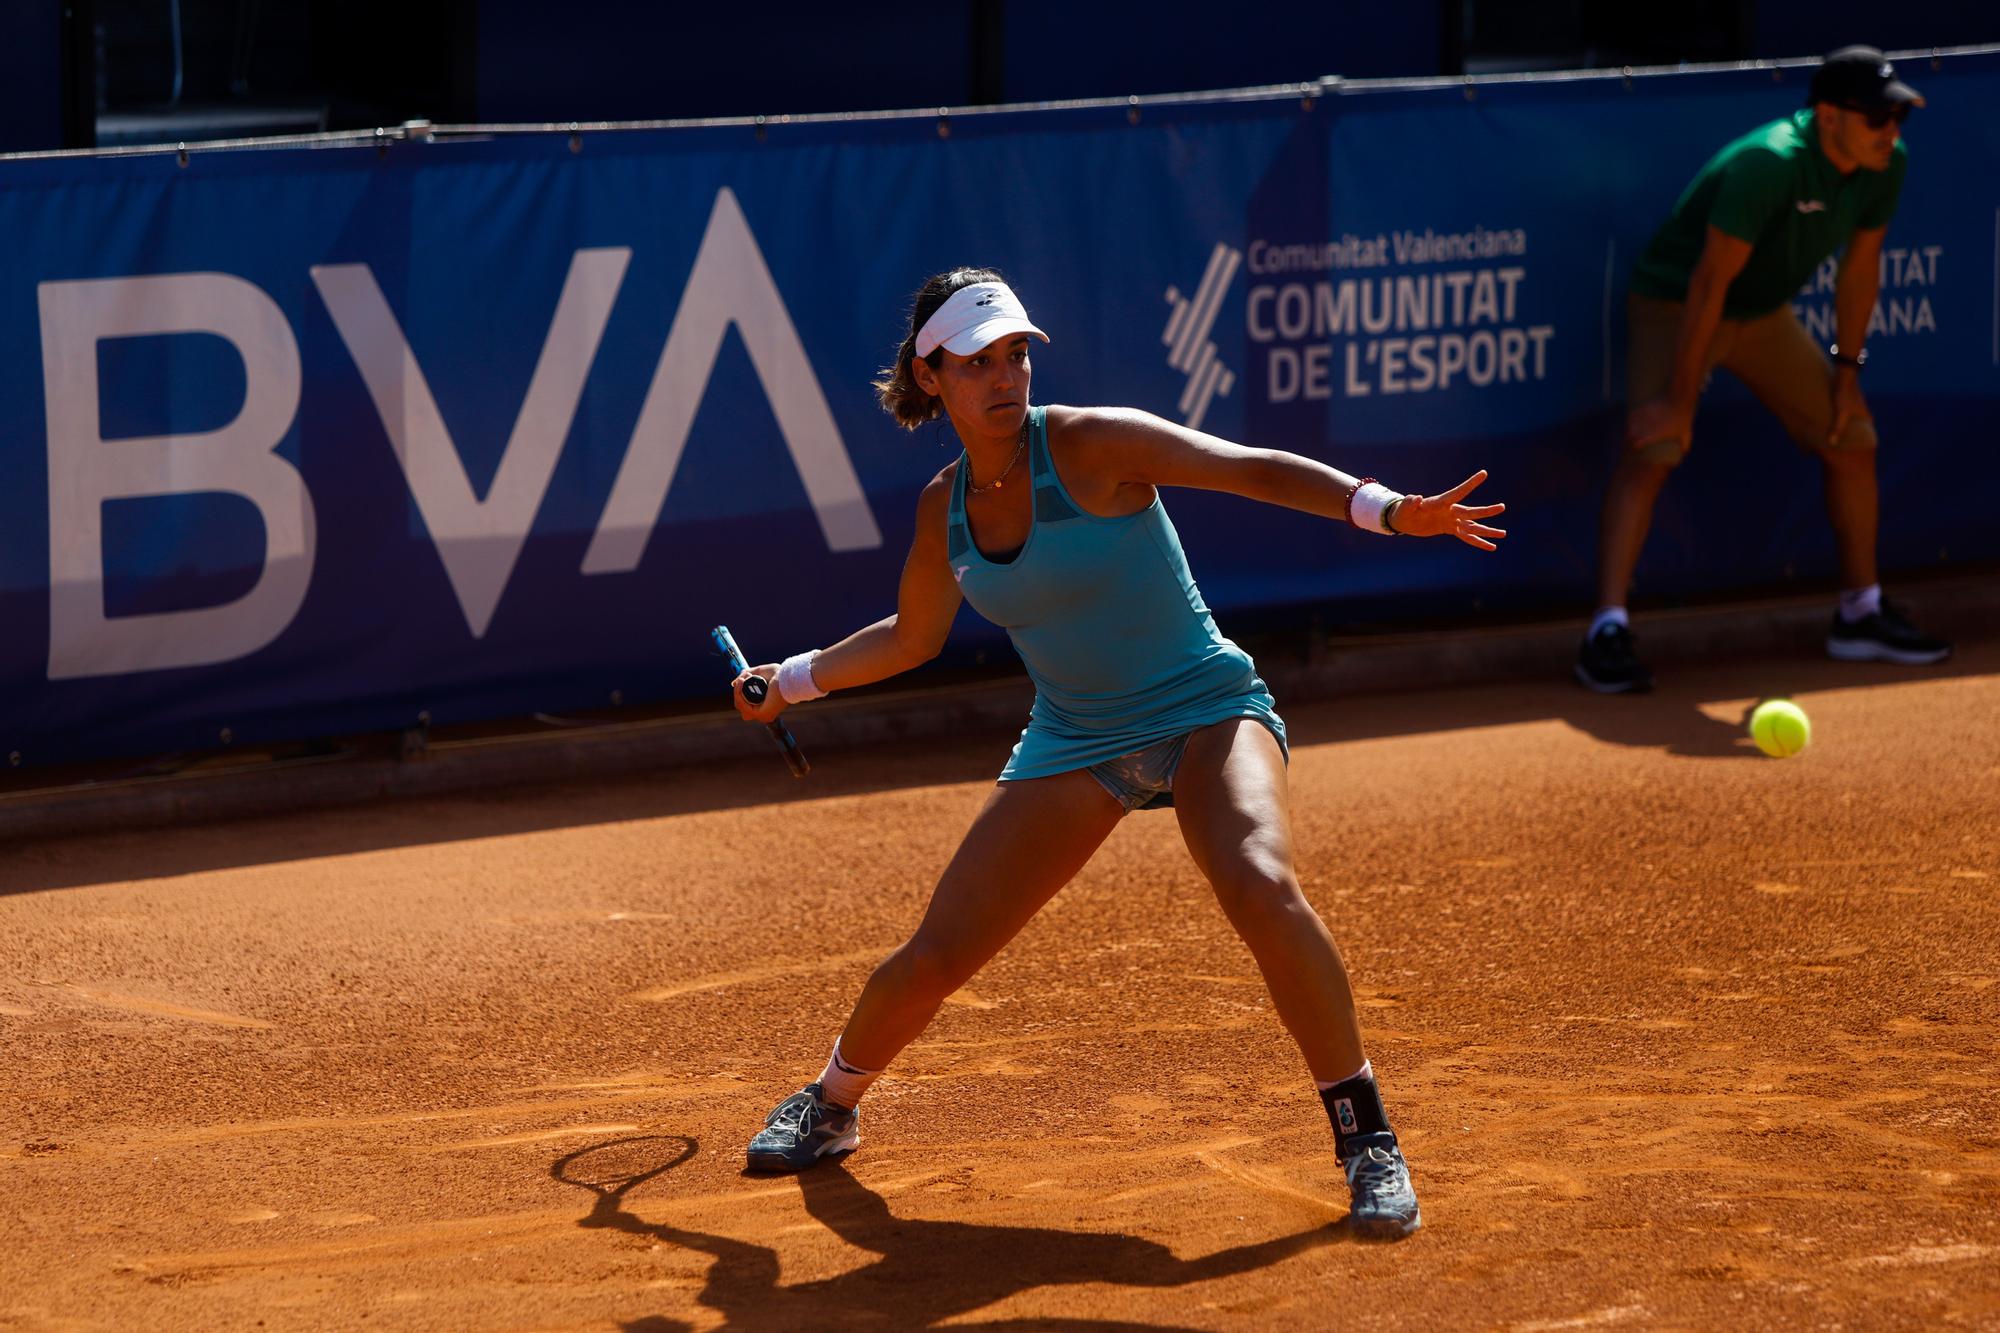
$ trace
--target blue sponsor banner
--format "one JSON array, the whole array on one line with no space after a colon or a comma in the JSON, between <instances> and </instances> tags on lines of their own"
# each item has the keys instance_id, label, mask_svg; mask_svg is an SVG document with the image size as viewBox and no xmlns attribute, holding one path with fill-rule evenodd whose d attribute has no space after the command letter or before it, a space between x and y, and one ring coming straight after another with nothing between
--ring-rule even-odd
<instances>
[{"instance_id":1,"label":"blue sponsor banner","mask_svg":"<svg viewBox=\"0 0 2000 1333\"><path fill-rule=\"evenodd\" d=\"M1131 404L1231 438L1303 452L1404 489L1439 489L1484 466L1517 534L1497 557L1445 542L1383 542L1307 517L1206 493L1168 496L1198 578L1221 616L1308 605L1355 620L1499 605L1583 608L1591 582L1597 499L1613 458L1623 395L1623 290L1632 257L1710 152L1799 103L1804 71L1751 70L1432 87L1349 85L1301 96L874 121L496 137L0 163L0 238L13 258L0 304L7 486L0 489L0 748L27 763L252 742L688 697L721 688L707 629L728 622L754 658L828 642L890 611L919 490L956 453L947 427L901 433L875 405L869 383L899 342L909 293L926 274L963 262L1002 267L1055 341L1036 352L1038 401ZM1953 55L1908 71L1932 103L1910 123L1911 169L1889 247L1866 387L1883 436L1884 561L1892 568L2000 555L1983 514L2000 382L2000 132L1981 111L2000 90L2000 55ZM1833 558L1815 472L1740 388L1717 384L1640 570L1641 591L1714 592L1830 573ZM998 633L966 612L951 652L990 648ZM1831 277L1800 294L1801 317L1827 327Z\"/></svg>"}]
</instances>

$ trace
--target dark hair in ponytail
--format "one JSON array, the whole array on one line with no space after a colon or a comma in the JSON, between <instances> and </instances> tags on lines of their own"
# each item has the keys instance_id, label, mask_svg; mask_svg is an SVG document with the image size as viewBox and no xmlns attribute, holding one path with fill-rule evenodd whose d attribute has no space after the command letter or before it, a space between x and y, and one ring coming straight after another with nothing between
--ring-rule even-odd
<instances>
[{"instance_id":1,"label":"dark hair in ponytail","mask_svg":"<svg viewBox=\"0 0 2000 1333\"><path fill-rule=\"evenodd\" d=\"M873 383L880 405L904 428L912 431L943 414L942 401L926 392L914 381L915 335L950 296L961 289L975 284L1006 281L995 269L961 267L938 274L926 280L914 295L908 331L900 346L894 365L883 369ZM943 351L940 346L924 359L935 370L942 362Z\"/></svg>"}]
</instances>

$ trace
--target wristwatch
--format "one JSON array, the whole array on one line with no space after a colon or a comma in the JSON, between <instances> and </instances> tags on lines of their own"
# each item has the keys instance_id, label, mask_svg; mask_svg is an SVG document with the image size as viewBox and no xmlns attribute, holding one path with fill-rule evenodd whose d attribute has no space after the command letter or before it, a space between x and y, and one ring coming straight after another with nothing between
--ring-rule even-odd
<instances>
[{"instance_id":1,"label":"wristwatch","mask_svg":"<svg viewBox=\"0 0 2000 1333\"><path fill-rule=\"evenodd\" d=\"M1834 364L1848 367L1858 372L1864 367L1868 356L1866 348L1861 348L1852 356L1843 354L1838 345L1829 345L1829 354Z\"/></svg>"}]
</instances>

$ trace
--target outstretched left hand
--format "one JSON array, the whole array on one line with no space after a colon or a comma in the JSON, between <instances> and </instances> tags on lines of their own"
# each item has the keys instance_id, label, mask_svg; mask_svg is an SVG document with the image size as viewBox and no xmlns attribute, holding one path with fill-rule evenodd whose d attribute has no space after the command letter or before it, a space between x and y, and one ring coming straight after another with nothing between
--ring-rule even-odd
<instances>
[{"instance_id":1,"label":"outstretched left hand","mask_svg":"<svg viewBox=\"0 0 2000 1333\"><path fill-rule=\"evenodd\" d=\"M1496 551L1496 542L1507 535L1505 530L1485 525L1480 520L1504 513L1505 504L1469 506L1459 502L1487 478L1488 472L1482 469L1449 491L1434 496L1408 495L1394 510L1393 527L1398 534L1421 536L1453 535L1463 542L1486 551Z\"/></svg>"}]
</instances>

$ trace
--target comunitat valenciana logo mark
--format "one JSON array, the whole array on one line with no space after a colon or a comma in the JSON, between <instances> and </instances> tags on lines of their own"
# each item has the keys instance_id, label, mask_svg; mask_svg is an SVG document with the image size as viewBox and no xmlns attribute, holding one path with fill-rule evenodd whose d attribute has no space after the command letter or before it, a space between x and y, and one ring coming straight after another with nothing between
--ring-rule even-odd
<instances>
[{"instance_id":1,"label":"comunitat valenciana logo mark","mask_svg":"<svg viewBox=\"0 0 2000 1333\"><path fill-rule=\"evenodd\" d=\"M1214 248L1200 284L1192 297L1184 297L1175 285L1167 287L1164 298L1172 309L1161 339L1169 349L1168 365L1189 377L1177 405L1185 425L1198 430L1214 397L1228 395L1235 383L1235 374L1218 360L1216 346L1209 335L1242 258L1242 252L1219 242Z\"/></svg>"}]
</instances>

